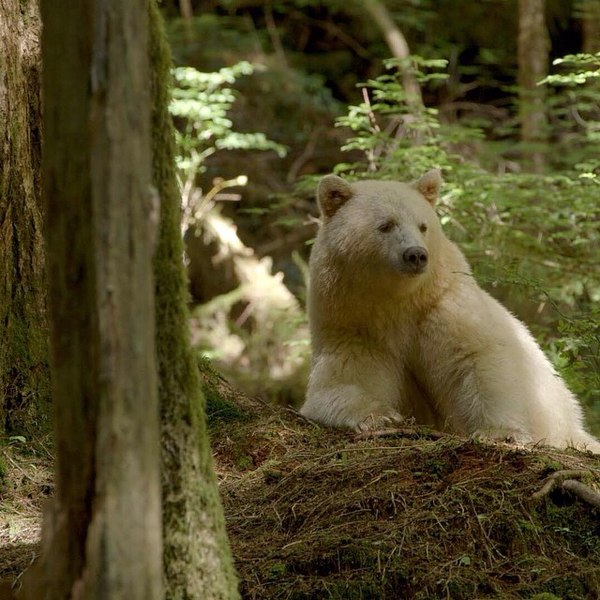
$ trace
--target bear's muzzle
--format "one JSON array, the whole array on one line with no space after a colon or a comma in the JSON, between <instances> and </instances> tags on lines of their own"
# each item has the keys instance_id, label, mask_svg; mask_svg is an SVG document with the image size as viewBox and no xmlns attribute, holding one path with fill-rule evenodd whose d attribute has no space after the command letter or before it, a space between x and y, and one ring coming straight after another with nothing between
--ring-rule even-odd
<instances>
[{"instance_id":1,"label":"bear's muzzle","mask_svg":"<svg viewBox=\"0 0 600 600\"><path fill-rule=\"evenodd\" d=\"M402 257L403 261L403 265L407 272L411 272L416 274L424 271L428 262L428 252L424 247L418 246L413 246L405 250Z\"/></svg>"}]
</instances>

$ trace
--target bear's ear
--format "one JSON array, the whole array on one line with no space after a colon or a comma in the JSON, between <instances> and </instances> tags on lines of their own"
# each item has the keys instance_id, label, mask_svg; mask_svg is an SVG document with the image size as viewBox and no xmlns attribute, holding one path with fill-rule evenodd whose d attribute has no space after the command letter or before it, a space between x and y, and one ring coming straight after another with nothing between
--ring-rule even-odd
<instances>
[{"instance_id":1,"label":"bear's ear","mask_svg":"<svg viewBox=\"0 0 600 600\"><path fill-rule=\"evenodd\" d=\"M342 205L352 197L352 190L350 184L341 178L335 175L326 175L319 183L317 191L317 196L319 207L323 216L328 218L333 216Z\"/></svg>"},{"instance_id":2,"label":"bear's ear","mask_svg":"<svg viewBox=\"0 0 600 600\"><path fill-rule=\"evenodd\" d=\"M425 198L432 206L435 206L439 196L440 187L443 182L440 169L431 169L418 180L412 184Z\"/></svg>"}]
</instances>

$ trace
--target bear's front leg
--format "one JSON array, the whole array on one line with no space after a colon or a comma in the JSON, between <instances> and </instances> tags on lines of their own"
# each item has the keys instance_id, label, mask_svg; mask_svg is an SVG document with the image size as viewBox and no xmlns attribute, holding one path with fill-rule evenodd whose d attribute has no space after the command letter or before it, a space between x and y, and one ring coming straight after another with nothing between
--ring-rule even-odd
<instances>
[{"instance_id":1,"label":"bear's front leg","mask_svg":"<svg viewBox=\"0 0 600 600\"><path fill-rule=\"evenodd\" d=\"M306 400L300 411L305 417L331 426L346 427L359 431L365 431L395 426L402 422L403 417L400 411L400 392L398 378L393 368L384 361L375 359L370 353L363 353L355 351L344 356L324 353L315 358L307 390Z\"/></svg>"},{"instance_id":2,"label":"bear's front leg","mask_svg":"<svg viewBox=\"0 0 600 600\"><path fill-rule=\"evenodd\" d=\"M497 359L495 355L481 351L477 353L457 343L454 347L449 342L444 348L443 356L432 344L422 356L426 357L421 366L420 375L424 385L430 390L437 409L444 424L444 428L456 433L492 441L505 440L520 444L528 444L534 441L528 428L527 399L525 394L510 392L511 375L502 371L505 361Z\"/></svg>"}]
</instances>

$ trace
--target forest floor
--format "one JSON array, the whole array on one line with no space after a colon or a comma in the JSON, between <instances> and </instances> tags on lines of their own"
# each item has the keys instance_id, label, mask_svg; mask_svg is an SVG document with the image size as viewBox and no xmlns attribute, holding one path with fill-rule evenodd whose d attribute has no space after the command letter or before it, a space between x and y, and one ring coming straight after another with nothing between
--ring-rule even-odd
<instances>
[{"instance_id":1,"label":"forest floor","mask_svg":"<svg viewBox=\"0 0 600 600\"><path fill-rule=\"evenodd\" d=\"M591 600L600 598L600 510L566 489L565 479L583 483L595 502L600 484L600 456L545 447L527 449L507 443L489 444L411 426L366 437L347 431L325 429L306 421L290 409L274 408L239 396L216 377L205 386L215 458L231 543L244 598L300 600L432 599L471 600L481 598L548 600Z\"/></svg>"},{"instance_id":2,"label":"forest floor","mask_svg":"<svg viewBox=\"0 0 600 600\"><path fill-rule=\"evenodd\" d=\"M241 395L215 374L204 380L215 460L231 543L244 599L337 599L470 599L590 600L600 598L600 510L561 486L562 479L577 480L590 491L600 488L600 456L548 448L526 449L509 444L488 444L411 426L366 437L345 431L323 429L307 421L289 409L270 406ZM19 586L22 573L29 567L37 552L42 506L53 490L50 454L29 455L18 442L0 450L5 469L0 490L0 599L11 598L10 586ZM553 489L545 485L554 473L562 473Z\"/></svg>"},{"instance_id":3,"label":"forest floor","mask_svg":"<svg viewBox=\"0 0 600 600\"><path fill-rule=\"evenodd\" d=\"M41 517L44 504L52 494L53 484L52 457L48 449L48 444L40 442L36 444L36 452L32 453L27 449L25 440L13 439L6 447L0 447L0 600L7 600L13 598L11 590L19 588L23 573L32 563L38 553L41 524Z\"/></svg>"}]
</instances>

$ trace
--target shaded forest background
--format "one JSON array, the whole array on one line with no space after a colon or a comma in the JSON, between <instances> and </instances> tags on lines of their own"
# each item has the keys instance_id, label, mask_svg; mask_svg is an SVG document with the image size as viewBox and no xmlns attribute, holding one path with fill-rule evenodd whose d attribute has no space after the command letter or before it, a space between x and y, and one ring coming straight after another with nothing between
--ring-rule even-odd
<instances>
[{"instance_id":1,"label":"shaded forest background","mask_svg":"<svg viewBox=\"0 0 600 600\"><path fill-rule=\"evenodd\" d=\"M464 248L480 282L528 324L586 406L591 427L598 433L600 425L600 334L598 322L599 280L597 270L600 185L597 150L600 133L599 89L600 9L596 1L501 0L462 4L443 0L388 0L384 2L253 1L185 2L163 5L176 65L174 99L171 108L178 130L179 171L183 191L185 236L194 312L194 341L242 390L291 405L302 401L308 354L308 341L303 306L310 243L316 231L314 189L319 176L334 171L350 178L376 177L411 179L433 166L442 167L446 181L440 211L447 233Z\"/></svg>"}]
</instances>

